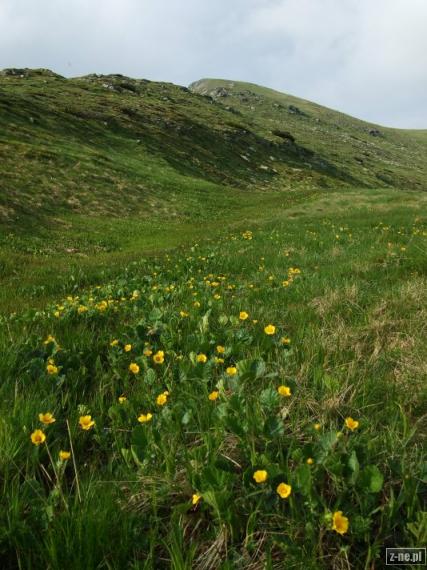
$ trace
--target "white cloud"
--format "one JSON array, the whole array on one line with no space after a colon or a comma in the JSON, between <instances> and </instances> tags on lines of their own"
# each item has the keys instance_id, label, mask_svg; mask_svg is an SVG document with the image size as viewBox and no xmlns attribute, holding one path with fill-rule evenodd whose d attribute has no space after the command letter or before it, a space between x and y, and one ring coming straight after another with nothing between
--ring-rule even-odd
<instances>
[{"instance_id":1,"label":"white cloud","mask_svg":"<svg viewBox=\"0 0 427 570\"><path fill-rule=\"evenodd\" d=\"M200 0L53 0L0 0L0 67L48 67L67 76L95 72L102 73L117 72L129 75L186 84L201 77L211 76L239 79L267 85L379 123L404 127L427 127L427 106L424 101L427 88L427 33L427 2L423 0L218 0L211 2Z\"/></svg>"}]
</instances>

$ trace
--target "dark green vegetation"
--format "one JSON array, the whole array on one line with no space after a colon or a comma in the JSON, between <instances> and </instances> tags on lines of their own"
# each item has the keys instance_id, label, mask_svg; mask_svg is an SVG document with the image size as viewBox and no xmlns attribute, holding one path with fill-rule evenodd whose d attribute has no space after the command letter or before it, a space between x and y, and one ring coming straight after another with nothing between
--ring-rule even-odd
<instances>
[{"instance_id":1,"label":"dark green vegetation","mask_svg":"<svg viewBox=\"0 0 427 570\"><path fill-rule=\"evenodd\" d=\"M427 469L423 450L426 367L426 206L425 132L398 131L368 124L300 100L246 84L204 80L191 88L214 95L214 100L171 85L136 81L116 76L66 80L44 70L0 76L1 233L0 410L0 567L8 569L235 569L367 569L383 567L385 546L420 546L426 542L425 486ZM350 522L343 536L332 529L331 515L339 510ZM290 497L281 499L276 490L281 482L292 486ZM29 436L41 428L47 440L35 446ZM83 431L78 418L89 414L96 424ZM57 421L44 426L38 414L51 412ZM257 470L267 471L267 481L257 484L252 477ZM360 423L354 432L344 425L349 416ZM291 396L280 396L278 386L289 387ZM164 352L164 362L152 360L159 350ZM60 450L72 452L69 459L59 459ZM274 335L263 332L266 325L274 325ZM164 406L156 399L168 390Z\"/></svg>"}]
</instances>

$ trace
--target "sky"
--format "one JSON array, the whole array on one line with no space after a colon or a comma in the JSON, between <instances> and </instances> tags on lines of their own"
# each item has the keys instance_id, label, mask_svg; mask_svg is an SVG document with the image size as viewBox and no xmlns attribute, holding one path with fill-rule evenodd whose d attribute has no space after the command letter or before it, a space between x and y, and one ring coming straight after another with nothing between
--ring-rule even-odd
<instances>
[{"instance_id":1,"label":"sky","mask_svg":"<svg viewBox=\"0 0 427 570\"><path fill-rule=\"evenodd\" d=\"M378 124L403 128L427 128L427 0L0 0L0 67L45 67L68 77L94 73L119 73L133 77L173 82L182 85L207 77L249 81L316 102Z\"/></svg>"}]
</instances>

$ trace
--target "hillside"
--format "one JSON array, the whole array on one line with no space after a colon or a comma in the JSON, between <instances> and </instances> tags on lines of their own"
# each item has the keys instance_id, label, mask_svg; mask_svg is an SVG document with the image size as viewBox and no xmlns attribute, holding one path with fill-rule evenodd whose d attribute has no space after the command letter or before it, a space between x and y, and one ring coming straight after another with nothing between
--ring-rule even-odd
<instances>
[{"instance_id":1,"label":"hillside","mask_svg":"<svg viewBox=\"0 0 427 570\"><path fill-rule=\"evenodd\" d=\"M289 190L359 186L387 186L424 190L426 177L425 153L427 149L425 132L412 133L381 128L378 137L368 133L374 126L319 106L252 85L204 79L188 88L170 84L131 79L120 75L94 76L66 79L48 70L11 70L0 72L0 222L16 229L36 220L52 221L67 213L89 216L191 218L193 213L210 218L219 209L243 198L238 190L263 189Z\"/></svg>"},{"instance_id":2,"label":"hillside","mask_svg":"<svg viewBox=\"0 0 427 570\"><path fill-rule=\"evenodd\" d=\"M386 185L423 190L427 189L427 130L405 130L388 128L363 121L305 100L249 83L216 79L203 79L190 85L192 91L212 98L245 119L253 130L266 139L276 142L280 139L280 133L284 132L295 138L295 143L309 150L331 167L345 173L358 183L370 186ZM312 165L304 163L305 171Z\"/></svg>"}]
</instances>

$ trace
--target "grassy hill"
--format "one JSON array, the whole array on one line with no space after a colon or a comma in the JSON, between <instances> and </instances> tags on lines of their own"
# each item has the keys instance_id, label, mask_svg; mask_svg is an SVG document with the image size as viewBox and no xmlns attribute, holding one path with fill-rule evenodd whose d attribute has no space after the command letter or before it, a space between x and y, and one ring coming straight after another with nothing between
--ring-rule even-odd
<instances>
[{"instance_id":1,"label":"grassy hill","mask_svg":"<svg viewBox=\"0 0 427 570\"><path fill-rule=\"evenodd\" d=\"M233 190L276 186L282 189L335 187L337 183L347 186L388 186L409 189L425 189L427 176L424 158L427 150L427 133L380 128L317 105L253 85L213 80L201 80L188 89L170 84L136 80L121 76L89 76L67 80L47 70L4 70L0 75L0 222L21 226L35 219L52 220L64 213L82 213L86 216L160 216L164 219L192 215L201 202L208 210L206 217L210 217L220 203L241 196Z\"/></svg>"},{"instance_id":2,"label":"grassy hill","mask_svg":"<svg viewBox=\"0 0 427 570\"><path fill-rule=\"evenodd\" d=\"M110 271L136 258L139 252L158 250L224 226L224 220L235 223L253 217L268 216L320 192L373 187L425 190L427 176L425 159L427 135L425 131L400 131L371 125L317 105L253 85L216 80L202 80L187 88L170 84L131 79L120 75L97 76L66 79L48 70L11 69L0 72L0 280L2 284L0 304L9 311L11 291L18 287L20 303L29 297L42 300L58 289L64 279L90 280L90 272Z\"/></svg>"},{"instance_id":3,"label":"grassy hill","mask_svg":"<svg viewBox=\"0 0 427 570\"><path fill-rule=\"evenodd\" d=\"M336 172L345 172L357 184L364 184L371 186L385 185L425 190L427 183L425 158L427 151L427 131L393 129L369 123L313 103L254 84L214 79L202 79L190 85L192 91L212 98L245 118L254 130L262 136L275 142L280 138L280 131L288 133L295 138L295 143L313 152L325 169L336 168ZM305 168L313 167L308 160Z\"/></svg>"}]
</instances>

